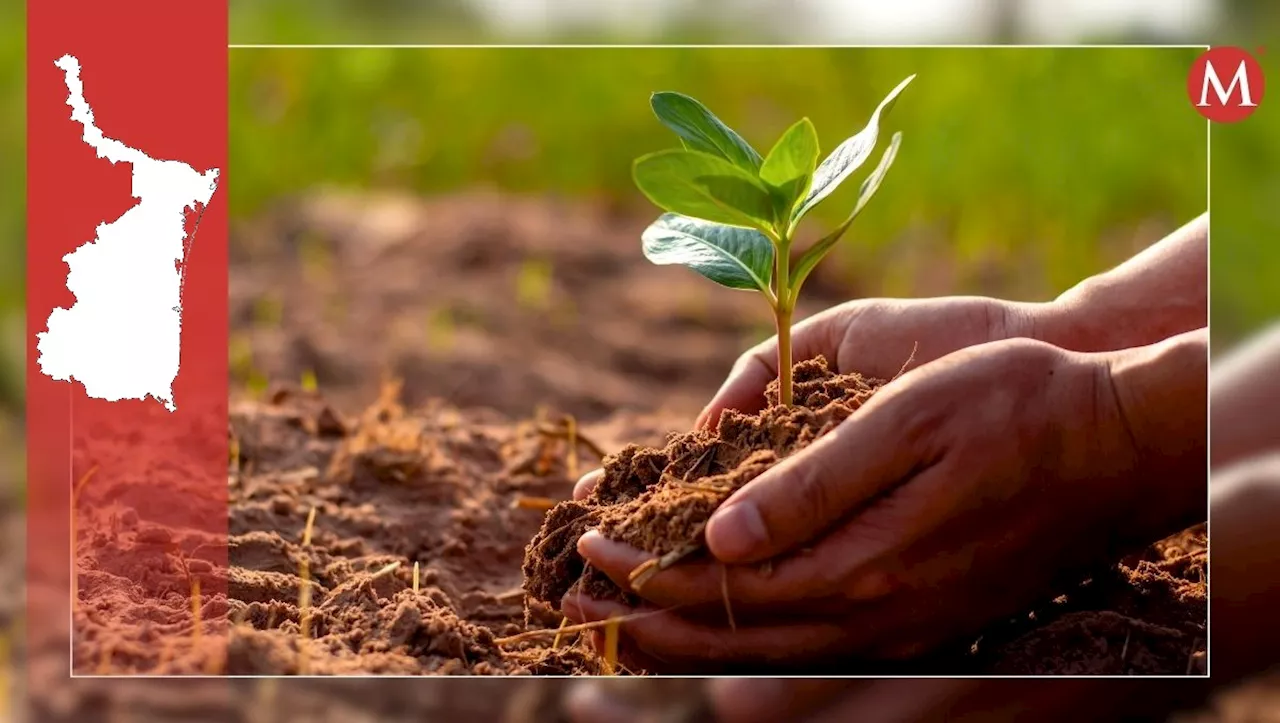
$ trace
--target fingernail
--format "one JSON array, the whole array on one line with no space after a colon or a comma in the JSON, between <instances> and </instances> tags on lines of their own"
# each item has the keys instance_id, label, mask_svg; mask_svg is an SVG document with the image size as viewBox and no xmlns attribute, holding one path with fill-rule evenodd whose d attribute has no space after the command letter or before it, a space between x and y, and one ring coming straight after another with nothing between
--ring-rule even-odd
<instances>
[{"instance_id":1,"label":"fingernail","mask_svg":"<svg viewBox=\"0 0 1280 723\"><path fill-rule=\"evenodd\" d=\"M754 503L744 501L722 507L710 517L706 532L707 543L713 555L722 560L735 560L749 557L761 546L767 543L768 535L764 521L757 507Z\"/></svg>"},{"instance_id":2,"label":"fingernail","mask_svg":"<svg viewBox=\"0 0 1280 723\"><path fill-rule=\"evenodd\" d=\"M585 498L590 494L603 478L604 474L603 469L595 469L582 476L575 484L573 491L573 499L580 500Z\"/></svg>"},{"instance_id":3,"label":"fingernail","mask_svg":"<svg viewBox=\"0 0 1280 723\"><path fill-rule=\"evenodd\" d=\"M600 688L599 681L572 682L565 700L572 709L583 710L589 710L595 707L606 696Z\"/></svg>"},{"instance_id":4,"label":"fingernail","mask_svg":"<svg viewBox=\"0 0 1280 723\"><path fill-rule=\"evenodd\" d=\"M576 549L581 556L589 559L592 547L598 544L599 541L603 539L597 529L590 529L581 535L576 545Z\"/></svg>"},{"instance_id":5,"label":"fingernail","mask_svg":"<svg viewBox=\"0 0 1280 723\"><path fill-rule=\"evenodd\" d=\"M611 714L616 703L597 681L575 683L570 688L566 696L565 703L567 710L574 720L586 721L599 719L604 714Z\"/></svg>"},{"instance_id":6,"label":"fingernail","mask_svg":"<svg viewBox=\"0 0 1280 723\"><path fill-rule=\"evenodd\" d=\"M560 610L565 617L577 624L581 624L586 622L586 617L578 599L581 596L574 591L571 591L562 598Z\"/></svg>"}]
</instances>

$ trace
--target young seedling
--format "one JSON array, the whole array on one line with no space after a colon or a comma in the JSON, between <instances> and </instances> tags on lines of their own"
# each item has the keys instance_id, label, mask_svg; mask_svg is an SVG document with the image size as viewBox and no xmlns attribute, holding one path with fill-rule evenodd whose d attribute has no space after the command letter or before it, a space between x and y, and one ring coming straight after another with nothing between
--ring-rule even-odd
<instances>
[{"instance_id":1,"label":"young seedling","mask_svg":"<svg viewBox=\"0 0 1280 723\"><path fill-rule=\"evenodd\" d=\"M902 133L894 134L877 167L863 181L854 208L845 220L791 263L791 252L800 220L827 197L869 158L878 140L880 121L891 109L902 90L915 78L912 74L891 91L873 113L866 127L837 146L819 165L819 144L814 126L807 117L790 127L763 158L740 136L693 98L674 92L654 93L650 103L659 120L679 136L684 147L648 154L634 161L633 175L638 188L665 213L645 230L642 239L645 256L656 265L683 265L725 287L760 292L773 310L778 337L779 399L782 405L792 404L791 320L800 288L813 269L830 252L874 194L894 160Z\"/></svg>"}]
</instances>

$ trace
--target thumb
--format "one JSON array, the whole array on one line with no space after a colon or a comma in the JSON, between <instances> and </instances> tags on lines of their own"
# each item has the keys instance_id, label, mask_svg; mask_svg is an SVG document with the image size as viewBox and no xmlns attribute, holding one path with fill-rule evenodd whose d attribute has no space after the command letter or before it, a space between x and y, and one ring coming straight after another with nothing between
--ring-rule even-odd
<instances>
[{"instance_id":1,"label":"thumb","mask_svg":"<svg viewBox=\"0 0 1280 723\"><path fill-rule=\"evenodd\" d=\"M902 411L911 408L909 397L887 388L873 398L855 414L805 449L784 460L734 493L711 517L706 528L706 540L712 554L723 563L746 564L771 559L815 539L857 507L917 471L926 463L921 436L909 428L914 420Z\"/></svg>"}]
</instances>

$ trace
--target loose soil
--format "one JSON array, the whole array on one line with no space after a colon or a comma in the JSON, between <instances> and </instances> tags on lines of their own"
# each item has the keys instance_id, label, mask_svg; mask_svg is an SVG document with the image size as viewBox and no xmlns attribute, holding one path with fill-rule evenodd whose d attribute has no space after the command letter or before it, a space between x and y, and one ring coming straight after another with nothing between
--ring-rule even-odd
<instances>
[{"instance_id":1,"label":"loose soil","mask_svg":"<svg viewBox=\"0 0 1280 723\"><path fill-rule=\"evenodd\" d=\"M584 576L571 543L587 524L660 555L696 541L711 510L734 489L839 423L872 394L879 382L829 374L821 360L798 364L795 408L772 407L759 416L726 415L717 431L674 435L664 448L621 445L621 439L656 438L655 420L630 419L573 431L562 416L513 421L493 412L460 410L437 402L414 410L401 406L395 385L358 417L344 417L318 394L280 388L264 401L237 405L231 419L229 569L199 569L208 580L225 579L227 594L203 601L203 639L193 633L183 580L200 556L174 553L200 547L200 534L154 528L134 513L104 504L98 545L81 545L82 605L77 615L76 661L90 672L431 675L436 674L598 674L603 666L584 636L573 636L556 647L550 634L504 646L499 639L532 630L552 630L561 622L553 606L579 577L594 595L617 589L601 577ZM1197 528L1096 576L1090 583L985 632L981 642L947 657L947 672L1186 674L1204 671L1205 534ZM577 473L599 463L599 446L623 448L604 463L609 474L588 502L563 502L549 514L519 506L526 500L567 500ZM129 595L137 570L121 569L122 559L148 566L148 576L172 576L172 595L160 601ZM103 481L91 489L105 499L128 499ZM519 564L531 539L533 551L524 577ZM230 636L221 660L214 642L219 634ZM864 672L844 663L823 672ZM100 544L112 524L118 544ZM413 563L419 563L419 590L413 591ZM306 527L316 510L308 544Z\"/></svg>"},{"instance_id":2,"label":"loose soil","mask_svg":"<svg viewBox=\"0 0 1280 723\"><path fill-rule=\"evenodd\" d=\"M109 618L77 616L73 644L80 672L394 674L398 675L597 673L601 662L581 638L552 648L551 636L500 646L499 637L560 624L553 606L522 597L524 549L543 527L543 511L514 506L527 498L568 499L576 475L597 464L597 450L634 462L665 459L673 474L706 477L694 464L716 465L722 487L685 502L677 531L646 543L655 552L692 537L706 508L746 478L720 444L686 437L682 450L717 448L712 456L677 460L666 433L684 428L743 348L769 333L755 298L714 289L693 275L649 265L636 253L636 240L648 217L603 205L477 193L432 199L317 194L281 206L233 233L231 283L233 387L243 390L232 409L228 567L197 570L228 593L203 602L204 644L195 645L184 576L162 610L130 609L133 572L113 566L108 545L82 549L81 570L96 570L92 596L120 605ZM992 628L976 645L948 661L953 671L1203 673L1205 533L1196 527L1094 575L1093 579ZM450 720L457 716L514 723L564 723L557 702L561 681L428 684L405 681L189 681L155 685L86 680L64 682L65 671L34 656L29 676L55 695L38 700L39 720L197 720L316 720ZM184 558L156 548L198 551L203 533L190 529L154 530L145 499L104 485L93 490L114 502L115 546L150 558L147 576L173 575ZM822 268L807 287L803 315L864 291ZM809 406L783 439L756 440L760 454L783 455L819 432L829 419ZM699 719L696 692L676 681L650 681L658 697L681 702L691 720ZM915 266L916 286L940 292L954 283L948 271ZM640 544L647 537L616 518L611 531ZM757 418L733 418L747 436L765 433ZM555 587L578 578L568 571L544 578ZM302 543L310 510L316 510L310 545ZM831 420L850 404L832 394ZM412 591L412 563L420 563L419 591ZM914 257L930 258L926 242L919 240ZM299 388L313 374L321 393Z\"/></svg>"},{"instance_id":3,"label":"loose soil","mask_svg":"<svg viewBox=\"0 0 1280 723\"><path fill-rule=\"evenodd\" d=\"M603 479L585 500L563 502L553 509L526 551L524 569L529 597L557 608L564 595L580 592L590 597L638 604L640 599L585 562L576 550L577 539L587 530L597 528L603 536L649 552L660 563L650 572L705 552L703 535L708 518L732 493L791 454L808 445L856 412L886 382L853 374L835 374L820 357L794 366L794 405L779 407L776 381L766 391L768 407L756 416L726 411L716 429L670 435L664 448L629 445L605 460ZM1030 674L1188 674L1205 669L1206 534L1201 526L1159 543L1143 555L1101 570L1098 575L1021 619L1001 622L960 648L892 671L899 672ZM803 672L825 674L884 672L888 668L869 668L852 661L832 661L831 666ZM633 584L643 583L642 569L633 573Z\"/></svg>"},{"instance_id":4,"label":"loose soil","mask_svg":"<svg viewBox=\"0 0 1280 723\"><path fill-rule=\"evenodd\" d=\"M769 406L758 415L743 415L731 410L723 414L717 429L672 435L662 449L631 444L605 460L603 479L585 500L562 502L549 513L538 536L530 544L524 561L525 588L533 599L556 606L572 590L599 599L636 603L640 600L620 589L598 569L588 567L575 549L579 536L596 527L606 538L624 542L666 561L691 556L701 549L704 528L713 511L736 490L845 420L885 382L854 375L835 375L822 358L802 362L794 367L794 405L778 407L776 381L767 390Z\"/></svg>"}]
</instances>

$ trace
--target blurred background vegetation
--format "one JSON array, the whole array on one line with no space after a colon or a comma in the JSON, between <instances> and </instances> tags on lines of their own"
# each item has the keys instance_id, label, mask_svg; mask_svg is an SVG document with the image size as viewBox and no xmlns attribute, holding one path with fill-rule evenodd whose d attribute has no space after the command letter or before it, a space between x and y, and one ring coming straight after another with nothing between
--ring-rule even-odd
<instances>
[{"instance_id":1,"label":"blurred background vegetation","mask_svg":"<svg viewBox=\"0 0 1280 723\"><path fill-rule=\"evenodd\" d=\"M510 191L593 198L642 215L657 213L630 180L631 161L640 154L677 144L647 107L650 92L673 89L698 97L764 153L785 128L805 114L814 121L827 151L862 126L882 96L910 73L919 73L887 124L904 132L904 146L885 188L836 253L851 285L870 295L975 292L1049 299L1083 277L1131 254L1136 236L1146 243L1206 209L1205 122L1187 104L1184 75L1198 51L1190 49L1104 49L518 48L498 49L238 49L231 54L231 213L248 218L280 198L322 186L405 188L422 194L454 192L479 184ZM851 208L858 184L851 183L812 215L829 226L839 222ZM900 253L924 245L929 251L921 263L906 263ZM932 269L959 286L920 286Z\"/></svg>"},{"instance_id":2,"label":"blurred background vegetation","mask_svg":"<svg viewBox=\"0 0 1280 723\"><path fill-rule=\"evenodd\" d=\"M13 488L20 488L24 478L24 456L21 452L22 434L25 343L25 65L25 3L0 3L0 309L0 509Z\"/></svg>"},{"instance_id":3,"label":"blurred background vegetation","mask_svg":"<svg viewBox=\"0 0 1280 723\"><path fill-rule=\"evenodd\" d=\"M753 54L747 81L712 61L627 60L625 54L582 68L583 82L573 88L523 86L517 79L548 70L546 59L526 68L476 52L460 54L461 72L449 72L442 55L423 53L380 60L376 54L233 52L234 213L250 214L274 197L319 180L348 185L402 185L431 192L484 177L517 189L547 188L577 193L596 177L601 193L629 194L625 162L634 150L668 145L642 105L656 79L680 77L683 88L703 96L762 146L795 114L812 115L828 147L864 117L870 99L926 58L900 54L891 64L855 74L821 53L806 54L802 68L772 66L763 54ZM1175 87L1138 87L1131 98L1093 95L1091 73L1102 73L1113 90L1130 77L1184 73L1176 53L1132 54L1113 64L1079 52L1062 75L1046 75L1092 124L1068 129L1056 110L1073 106L1051 100L1016 55L991 55L999 80L983 92L937 61L896 113L909 145L891 182L901 186L878 201L859 230L860 243L885 243L907 203L947 220L960 258L999 232L1048 217L1047 209L1074 208L1058 228L1038 228L1057 255L1044 271L1055 288L1090 262L1066 249L1106 243L1089 231L1124 229L1153 208L1191 214L1202 206L1186 170L1204 147L1188 129L1189 109ZM839 0L446 0L231 0L232 43L736 42L745 43L1220 42L1252 46L1280 28L1280 3L1269 0L926 0L892 3L849 3ZM1213 322L1215 346L1256 328L1280 312L1280 223L1274 98L1247 123L1213 128ZM24 3L0 3L0 305L0 455L13 460L20 438L24 344ZM1078 203L1067 197L1100 180L1118 200ZM1026 152L994 161L980 152L993 143L1024 143ZM515 123L498 139L494 127L446 117L463 110L490 124L503 117ZM777 107L757 109L752 86L769 86ZM1045 124L1043 134L1012 122L1016 112ZM581 109L598 92L592 112L563 113L546 99ZM244 152L254 137L273 144L271 154ZM1278 78L1274 52L1259 56L1271 78ZM306 128L310 138L290 138L285 129ZM1128 117L1152 123L1135 133ZM290 151L306 146L315 154L307 159ZM1129 158L1156 165L1145 171L1134 167ZM302 113L312 116L306 124L290 123Z\"/></svg>"}]
</instances>

